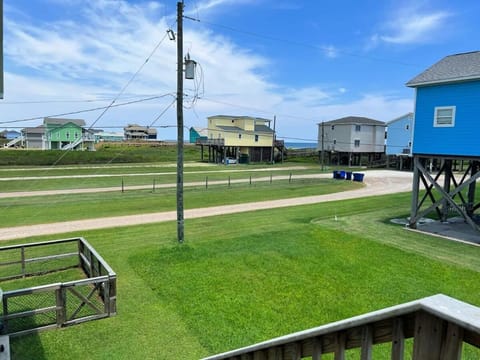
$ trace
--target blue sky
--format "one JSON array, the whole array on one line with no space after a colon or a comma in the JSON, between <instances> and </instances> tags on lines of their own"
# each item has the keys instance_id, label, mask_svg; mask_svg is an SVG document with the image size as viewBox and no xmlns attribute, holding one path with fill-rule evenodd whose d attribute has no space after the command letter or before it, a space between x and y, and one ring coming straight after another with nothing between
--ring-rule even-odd
<instances>
[{"instance_id":1,"label":"blue sky","mask_svg":"<svg viewBox=\"0 0 480 360\"><path fill-rule=\"evenodd\" d=\"M414 90L404 87L406 82L446 55L478 50L480 2L473 0L448 1L438 0L395 1L353 0L294 1L290 0L185 0L185 15L196 20L184 19L184 48L198 64L196 81L186 80L185 126L206 127L206 116L219 114L257 116L276 120L277 136L288 141L316 141L319 122L352 115L388 121L413 110ZM102 109L65 116L85 119L90 127L119 130L129 123L158 126L159 139L175 139L176 44L165 36L168 29L176 30L176 1L110 0L4 0L4 46L5 98L0 101L0 128L21 128L40 124L42 120L21 120L105 107L117 97L116 104L139 100L145 101L111 108L102 116Z\"/></svg>"}]
</instances>

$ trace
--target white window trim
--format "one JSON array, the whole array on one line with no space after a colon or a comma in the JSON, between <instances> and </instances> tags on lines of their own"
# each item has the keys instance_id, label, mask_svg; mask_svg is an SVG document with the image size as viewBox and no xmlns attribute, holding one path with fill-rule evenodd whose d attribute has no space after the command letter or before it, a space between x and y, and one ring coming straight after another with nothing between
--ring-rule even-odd
<instances>
[{"instance_id":1,"label":"white window trim","mask_svg":"<svg viewBox=\"0 0 480 360\"><path fill-rule=\"evenodd\" d=\"M440 107L435 107L434 110L434 121L433 126L436 127L454 127L455 125L456 106L442 106ZM452 120L451 124L438 124L437 121L437 111L440 110L452 110Z\"/></svg>"}]
</instances>

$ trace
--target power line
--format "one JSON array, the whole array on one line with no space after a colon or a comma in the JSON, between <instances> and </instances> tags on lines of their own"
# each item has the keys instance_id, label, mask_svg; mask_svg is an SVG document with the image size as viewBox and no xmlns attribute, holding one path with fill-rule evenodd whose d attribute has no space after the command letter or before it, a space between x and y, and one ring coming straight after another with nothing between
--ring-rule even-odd
<instances>
[{"instance_id":1,"label":"power line","mask_svg":"<svg viewBox=\"0 0 480 360\"><path fill-rule=\"evenodd\" d=\"M5 121L0 121L0 124L5 124L23 122L35 120L39 120L44 118L53 117L59 117L78 114L83 113L90 112L107 109L115 107L119 107L158 99L168 96L175 96L171 93L162 95L154 96L147 98L125 102L126 103L111 104L107 106L93 108L63 113L50 115L46 116L39 116L28 118L20 119ZM92 128L95 123L94 123L88 128ZM100 117L95 120L98 121ZM102 115L106 112L104 111Z\"/></svg>"},{"instance_id":2,"label":"power line","mask_svg":"<svg viewBox=\"0 0 480 360\"><path fill-rule=\"evenodd\" d=\"M157 44L153 49L139 68L131 77L117 95L111 102L93 122L90 127L91 129L103 116L114 104L118 99L125 91L137 76L143 69L159 47L168 36L168 32L166 32L163 37Z\"/></svg>"},{"instance_id":3,"label":"power line","mask_svg":"<svg viewBox=\"0 0 480 360\"><path fill-rule=\"evenodd\" d=\"M294 41L287 39L272 36L244 30L221 24L214 23L197 19L187 18L196 22L202 22L209 25L217 27L222 28L229 31L239 33L253 37L261 38L267 40L285 43L296 46L308 48L316 50L326 51L330 50L328 46L320 46L302 42ZM363 58L375 61L396 64L411 67L420 67L421 65L417 64L409 63L399 60L381 58L355 53L346 51L336 48L335 51L351 57Z\"/></svg>"}]
</instances>

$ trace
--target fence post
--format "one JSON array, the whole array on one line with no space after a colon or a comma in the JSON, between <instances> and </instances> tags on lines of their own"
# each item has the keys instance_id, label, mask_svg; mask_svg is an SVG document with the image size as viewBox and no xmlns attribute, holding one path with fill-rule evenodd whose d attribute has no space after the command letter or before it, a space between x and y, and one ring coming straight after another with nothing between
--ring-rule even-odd
<instances>
[{"instance_id":1,"label":"fence post","mask_svg":"<svg viewBox=\"0 0 480 360\"><path fill-rule=\"evenodd\" d=\"M121 192L124 193L124 180L122 177L121 186Z\"/></svg>"},{"instance_id":2,"label":"fence post","mask_svg":"<svg viewBox=\"0 0 480 360\"><path fill-rule=\"evenodd\" d=\"M7 316L9 315L8 306L8 298L2 295L2 298L3 314L2 324L1 331L2 334L8 334L8 323Z\"/></svg>"},{"instance_id":3,"label":"fence post","mask_svg":"<svg viewBox=\"0 0 480 360\"><path fill-rule=\"evenodd\" d=\"M25 249L22 245L21 250L21 269L23 278L25 278L26 271L25 266Z\"/></svg>"},{"instance_id":4,"label":"fence post","mask_svg":"<svg viewBox=\"0 0 480 360\"><path fill-rule=\"evenodd\" d=\"M252 185L252 178L250 174L249 180L249 184Z\"/></svg>"},{"instance_id":5,"label":"fence post","mask_svg":"<svg viewBox=\"0 0 480 360\"><path fill-rule=\"evenodd\" d=\"M205 183L205 188L208 189L208 176L206 176Z\"/></svg>"},{"instance_id":6,"label":"fence post","mask_svg":"<svg viewBox=\"0 0 480 360\"><path fill-rule=\"evenodd\" d=\"M289 178L289 183L291 183L292 177L292 173L290 173Z\"/></svg>"},{"instance_id":7,"label":"fence post","mask_svg":"<svg viewBox=\"0 0 480 360\"><path fill-rule=\"evenodd\" d=\"M155 190L155 178L153 178L153 187L152 191L154 194Z\"/></svg>"},{"instance_id":8,"label":"fence post","mask_svg":"<svg viewBox=\"0 0 480 360\"><path fill-rule=\"evenodd\" d=\"M229 175L228 180L228 187L230 187L231 183L231 179Z\"/></svg>"},{"instance_id":9,"label":"fence post","mask_svg":"<svg viewBox=\"0 0 480 360\"><path fill-rule=\"evenodd\" d=\"M270 184L272 184L273 176L271 172L270 177Z\"/></svg>"},{"instance_id":10,"label":"fence post","mask_svg":"<svg viewBox=\"0 0 480 360\"><path fill-rule=\"evenodd\" d=\"M66 315L66 290L67 289L62 286L58 286L60 287L56 289L56 319L57 327L61 327L65 324L67 316Z\"/></svg>"}]
</instances>

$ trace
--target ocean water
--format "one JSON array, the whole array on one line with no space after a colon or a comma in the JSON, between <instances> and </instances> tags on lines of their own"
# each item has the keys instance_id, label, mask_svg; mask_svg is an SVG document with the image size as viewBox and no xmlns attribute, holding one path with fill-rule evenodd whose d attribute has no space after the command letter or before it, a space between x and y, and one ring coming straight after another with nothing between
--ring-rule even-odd
<instances>
[{"instance_id":1,"label":"ocean water","mask_svg":"<svg viewBox=\"0 0 480 360\"><path fill-rule=\"evenodd\" d=\"M285 142L285 146L286 148L297 149L310 149L318 147L316 142Z\"/></svg>"}]
</instances>

